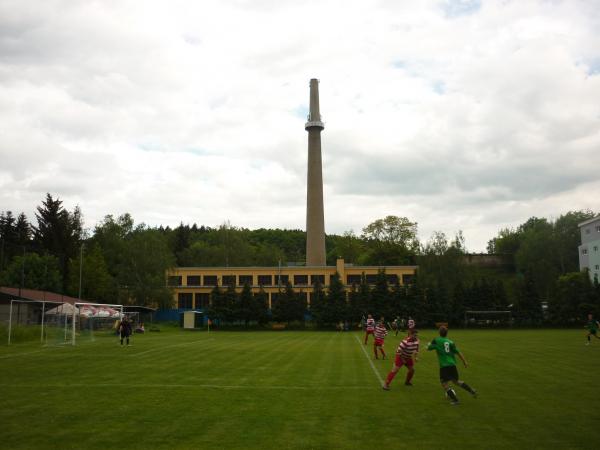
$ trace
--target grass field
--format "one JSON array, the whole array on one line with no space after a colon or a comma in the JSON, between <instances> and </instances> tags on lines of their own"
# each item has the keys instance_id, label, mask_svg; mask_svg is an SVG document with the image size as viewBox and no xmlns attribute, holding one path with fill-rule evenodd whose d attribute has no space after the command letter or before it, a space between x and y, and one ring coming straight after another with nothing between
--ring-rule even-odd
<instances>
[{"instance_id":1,"label":"grass field","mask_svg":"<svg viewBox=\"0 0 600 450\"><path fill-rule=\"evenodd\" d=\"M232 448L379 448L384 449L409 448L596 448L600 439L599 379L600 371L600 339L585 347L583 330L451 331L451 335L470 363L469 369L459 368L462 378L480 391L477 400L458 388L461 405L450 406L439 386L437 360L433 353L422 352L412 387L403 386L404 368L393 382L391 391L383 391L379 384L391 367L391 361L372 360L371 346L364 347L358 333L312 332L183 332L175 329L133 337L131 347L119 347L116 337L103 337L77 346L43 347L34 344L0 345L0 448L106 449L111 448L177 449ZM391 357L399 340L392 335L386 339L386 349ZM436 334L424 329L420 338L427 341Z\"/></svg>"}]
</instances>

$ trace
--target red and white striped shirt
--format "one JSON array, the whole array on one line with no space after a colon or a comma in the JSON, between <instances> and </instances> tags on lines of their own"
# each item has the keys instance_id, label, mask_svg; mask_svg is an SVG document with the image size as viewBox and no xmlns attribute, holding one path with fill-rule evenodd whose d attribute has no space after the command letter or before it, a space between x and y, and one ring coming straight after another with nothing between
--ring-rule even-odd
<instances>
[{"instance_id":1,"label":"red and white striped shirt","mask_svg":"<svg viewBox=\"0 0 600 450\"><path fill-rule=\"evenodd\" d=\"M375 328L375 320L371 318L372 319L367 319L366 324L366 330L368 330L373 331Z\"/></svg>"},{"instance_id":2,"label":"red and white striped shirt","mask_svg":"<svg viewBox=\"0 0 600 450\"><path fill-rule=\"evenodd\" d=\"M385 325L381 324L378 324L375 329L374 334L375 338L383 340L388 333L386 328Z\"/></svg>"},{"instance_id":3,"label":"red and white striped shirt","mask_svg":"<svg viewBox=\"0 0 600 450\"><path fill-rule=\"evenodd\" d=\"M411 359L413 355L419 350L419 342L418 338L414 340L412 340L408 337L401 341L395 353L402 355L401 356L406 359Z\"/></svg>"}]
</instances>

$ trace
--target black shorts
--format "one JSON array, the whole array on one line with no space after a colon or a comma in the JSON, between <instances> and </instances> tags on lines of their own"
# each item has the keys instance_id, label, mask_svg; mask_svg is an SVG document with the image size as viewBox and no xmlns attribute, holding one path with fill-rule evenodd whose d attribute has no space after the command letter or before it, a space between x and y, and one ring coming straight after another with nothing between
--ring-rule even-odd
<instances>
[{"instance_id":1,"label":"black shorts","mask_svg":"<svg viewBox=\"0 0 600 450\"><path fill-rule=\"evenodd\" d=\"M597 334L597 330L595 329L589 329L588 332L589 330L589 334L594 335L596 336Z\"/></svg>"},{"instance_id":2,"label":"black shorts","mask_svg":"<svg viewBox=\"0 0 600 450\"><path fill-rule=\"evenodd\" d=\"M459 377L457 368L454 364L453 366L449 366L443 367L440 368L440 382L445 383L445 382L454 381L458 381Z\"/></svg>"}]
</instances>

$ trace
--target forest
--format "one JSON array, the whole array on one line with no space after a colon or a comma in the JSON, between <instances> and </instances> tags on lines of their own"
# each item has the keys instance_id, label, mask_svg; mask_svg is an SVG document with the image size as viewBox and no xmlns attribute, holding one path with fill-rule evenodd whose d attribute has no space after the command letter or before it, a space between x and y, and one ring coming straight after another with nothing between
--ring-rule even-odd
<instances>
[{"instance_id":1,"label":"forest","mask_svg":"<svg viewBox=\"0 0 600 450\"><path fill-rule=\"evenodd\" d=\"M390 317L398 315L421 317L426 322L446 321L460 324L466 310L510 310L517 323L528 325L578 323L588 311L600 316L600 288L587 274L579 271L577 247L580 243L579 223L596 215L591 211L567 211L554 220L532 217L514 229L501 229L488 242L488 254L502 257L503 265L489 266L469 263L469 254L461 230L451 238L439 230L422 243L418 238L418 223L408 218L390 215L365 225L359 235L351 231L326 236L327 264L334 265L338 257L356 265L419 265L417 276L410 286L388 285L384 272L377 283L370 285L365 282L347 288L339 279L328 286L316 286L310 312L299 302L292 286L287 286L277 298L271 311L265 310L264 298L245 289L238 293L231 289L214 288L211 314L227 322L303 321L307 317L322 325L344 320L356 321L367 312ZM0 212L0 285L54 291L95 302L144 305L166 309L175 307L172 293L165 280L167 268L179 266L274 266L287 263L302 264L305 258L305 232L301 230L263 229L252 230L225 223L216 228L182 222L175 228L136 223L130 214L107 215L91 229L85 229L81 207L67 211L59 198L48 193L37 208L34 219L8 211Z\"/></svg>"}]
</instances>

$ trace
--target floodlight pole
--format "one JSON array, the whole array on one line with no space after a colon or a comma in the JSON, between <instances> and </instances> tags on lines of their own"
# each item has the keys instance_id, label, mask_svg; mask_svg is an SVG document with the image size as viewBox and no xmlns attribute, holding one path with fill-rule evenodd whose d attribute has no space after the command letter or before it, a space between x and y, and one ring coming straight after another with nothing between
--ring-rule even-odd
<instances>
[{"instance_id":1,"label":"floodlight pole","mask_svg":"<svg viewBox=\"0 0 600 450\"><path fill-rule=\"evenodd\" d=\"M79 281L79 293L78 297L81 302L82 282L82 275L83 255L84 243L81 244L80 253L80 262Z\"/></svg>"}]
</instances>

